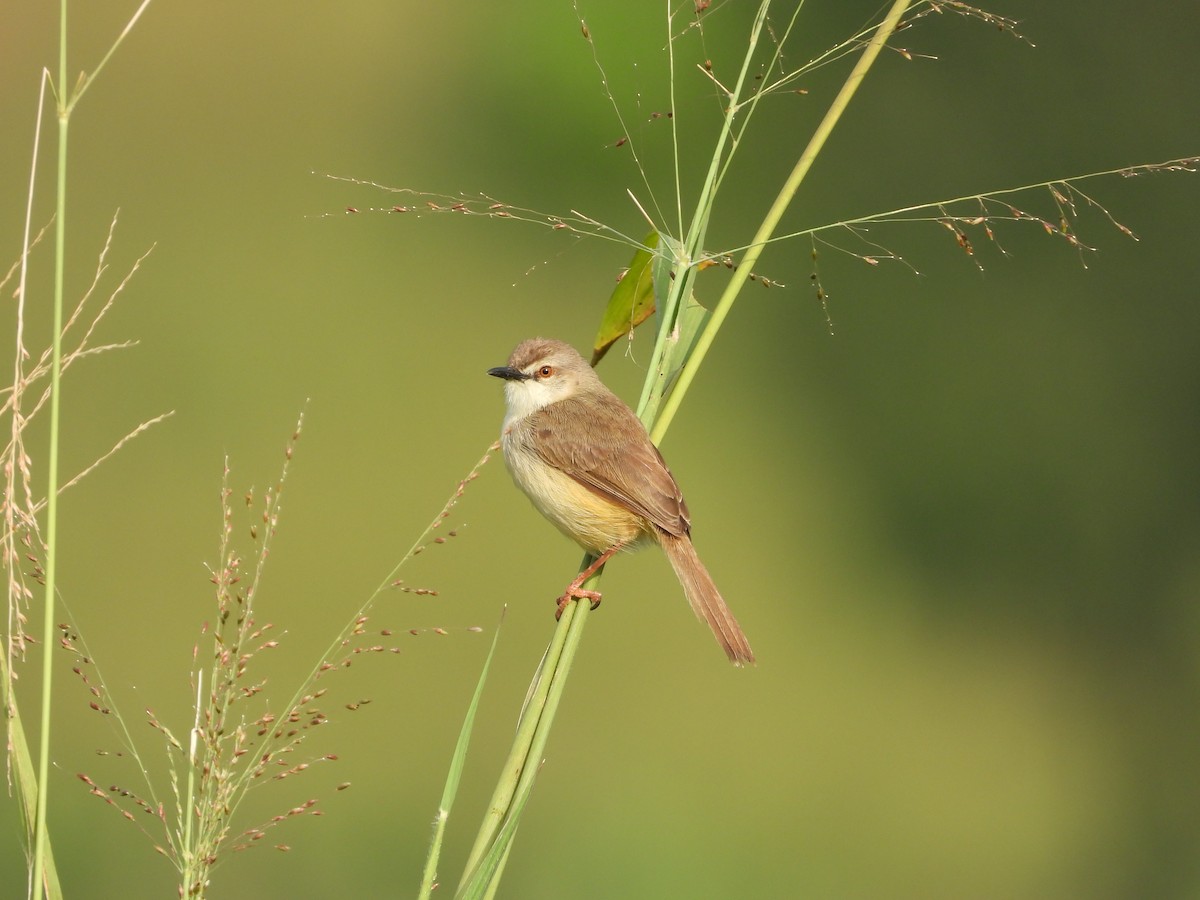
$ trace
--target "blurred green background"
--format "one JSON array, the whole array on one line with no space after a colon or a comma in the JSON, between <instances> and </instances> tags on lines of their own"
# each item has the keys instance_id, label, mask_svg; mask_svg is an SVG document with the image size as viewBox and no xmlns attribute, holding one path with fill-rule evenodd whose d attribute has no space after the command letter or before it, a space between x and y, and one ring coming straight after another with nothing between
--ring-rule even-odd
<instances>
[{"instance_id":1,"label":"blurred green background","mask_svg":"<svg viewBox=\"0 0 1200 900\"><path fill-rule=\"evenodd\" d=\"M937 224L870 232L922 274L824 249L819 262L833 333L810 285L811 246L802 240L770 247L758 268L786 288L751 288L738 303L663 446L693 508L696 544L752 641L760 666L735 672L691 613L658 552L611 565L501 892L508 897L1195 897L1199 892L1200 344L1196 174L1096 181L1084 187L1142 239L1132 242L1090 210L1079 228L1098 252L1081 254L1029 226L998 229L1007 258L980 240L975 265ZM156 247L101 328L100 340L138 339L136 350L85 360L64 380L64 473L76 472L144 418L177 411L63 498L61 590L165 795L162 743L142 722L148 706L179 735L189 728L191 650L213 609L205 564L217 556L221 465L228 454L235 493L272 483L299 410L308 410L258 611L282 633L280 649L258 659L276 705L409 546L499 430L502 389L483 373L534 333L588 344L628 248L511 222L442 215L343 214L345 207L390 207L397 197L321 177L340 174L400 187L491 196L554 214L578 209L634 235L647 230L625 190L647 197L570 4L155 3L80 105L71 124L68 297L87 287L113 211L121 208L107 287L152 243ZM340 759L253 793L237 819L243 829L315 796L327 815L286 823L255 851L228 856L217 870L213 897L404 896L414 894L451 748L502 604L510 607L441 868L452 887L495 779L528 681L553 626L552 605L580 555L530 508L495 461L451 515L461 537L420 558L403 577L440 595L387 594L371 627L447 629L397 640L404 653L362 661L332 682L331 723L309 746ZM905 205L1200 152L1196 7L1180 3L1144 13L1104 3L995 3L993 11L1019 17L1036 50L982 24L936 15L894 42L938 61L884 53L785 220L794 229ZM87 793L74 774L138 789L136 769L94 751L119 745L61 659L57 695L51 829L70 896L174 896L173 871L141 832ZM667 133L649 114L669 109L662 7L586 0L579 5L660 202L670 199ZM710 248L744 244L847 69L828 67L767 104L715 213ZM57 68L52 4L16 2L0 11L4 259L18 258L40 67ZM687 189L705 164L718 103L696 62L730 79L754 4L724 3L676 45ZM797 66L864 24L877 3L810 3L786 58ZM76 4L71 31L72 72L93 67L136 4ZM602 364L609 385L635 402L649 345ZM30 347L46 339L49 245L32 266ZM4 884L24 878L14 804L8 797L0 869ZM39 224L50 212L54 130L46 125L35 207ZM35 704L36 667L21 678L27 718ZM701 300L715 300L723 275L704 274ZM1021 204L1051 215L1042 193Z\"/></svg>"}]
</instances>

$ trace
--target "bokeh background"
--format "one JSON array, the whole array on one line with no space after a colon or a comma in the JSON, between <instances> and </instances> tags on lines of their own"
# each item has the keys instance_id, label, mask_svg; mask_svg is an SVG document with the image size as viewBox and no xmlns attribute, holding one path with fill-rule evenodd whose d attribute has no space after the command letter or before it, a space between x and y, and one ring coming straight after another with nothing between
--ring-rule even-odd
<instances>
[{"instance_id":1,"label":"bokeh background","mask_svg":"<svg viewBox=\"0 0 1200 900\"><path fill-rule=\"evenodd\" d=\"M981 239L973 260L937 224L870 232L920 272L819 248L829 322L811 287L812 245L800 240L770 247L758 268L785 288L752 287L738 302L663 447L694 511L696 543L754 644L761 665L735 672L690 613L663 558L650 552L610 565L501 894L512 897L1191 897L1200 892L1198 752L1200 585L1200 258L1195 249L1199 175L1092 181L1084 188L1141 238L1135 242L1086 209L1079 232L1097 251L1081 253L1029 226L997 229L1007 257ZM370 213L401 198L324 174L437 192L487 195L552 214L578 209L633 235L647 230L625 191L648 197L577 21L582 13L659 202L671 201L667 131L651 114L669 109L663 9L631 0L550 4L238 3L154 4L77 109L71 124L68 297L87 287L112 214L120 209L107 287L153 244L155 248L101 328L102 340L137 339L137 349L83 361L64 381L64 472L76 472L144 418L176 411L62 499L61 590L163 795L169 795L161 740L142 723L148 706L179 735L189 729L191 651L213 608L205 564L216 559L223 459L237 493L274 482L297 414L306 416L259 610L282 644L256 660L278 705L422 530L499 431L501 387L483 373L533 333L588 344L628 248L518 223L459 216ZM403 653L361 661L332 683L331 724L309 746L339 760L253 793L237 816L245 828L314 796L326 815L287 823L254 851L227 856L215 874L214 897L406 896L414 893L452 744L502 606L510 606L443 860L444 881L455 882L512 733L524 689L553 626L552 603L580 555L530 508L493 461L450 516L461 536L421 557L402 577L439 595L386 594L370 627L447 630L394 639ZM897 39L915 58L885 53L818 161L785 223L796 229L901 206L1200 152L1198 9L1177 3L1135 13L1127 3L997 3L991 9L1018 18L1036 49L980 23L937 15ZM65 885L72 896L174 896L173 871L142 833L84 790L75 773L137 789L136 768L94 751L120 746L61 657L56 693L52 828ZM58 68L52 5L18 1L0 10L0 233L6 267L19 253L40 67ZM709 236L713 250L745 243L848 67L827 67L766 104L723 195ZM695 63L731 79L754 4L726 2L675 44L686 192L704 167L719 104ZM786 59L799 65L866 23L875 2L809 3ZM76 4L70 26L72 71L93 68L135 5ZM649 350L645 338L603 362L603 377L633 402ZM40 249L32 269L30 346L41 347L48 329L49 248ZM5 797L0 882L24 878L14 802ZM51 210L53 129L47 127L38 174L36 222ZM36 703L36 666L21 677L25 709ZM704 274L701 300L716 298L722 274ZM1044 193L1018 203L1050 215Z\"/></svg>"}]
</instances>

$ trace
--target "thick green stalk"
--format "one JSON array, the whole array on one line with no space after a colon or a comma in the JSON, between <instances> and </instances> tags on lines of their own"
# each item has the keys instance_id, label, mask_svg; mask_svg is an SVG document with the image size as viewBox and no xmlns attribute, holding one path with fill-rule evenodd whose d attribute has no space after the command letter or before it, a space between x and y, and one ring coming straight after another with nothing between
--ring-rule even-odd
<instances>
[{"instance_id":1,"label":"thick green stalk","mask_svg":"<svg viewBox=\"0 0 1200 900\"><path fill-rule=\"evenodd\" d=\"M699 337L651 433L656 444L660 442L734 301L748 278L765 244L770 240L799 187L862 81L910 4L911 0L897 0L876 31L816 130L757 231Z\"/></svg>"},{"instance_id":2,"label":"thick green stalk","mask_svg":"<svg viewBox=\"0 0 1200 900\"><path fill-rule=\"evenodd\" d=\"M551 646L560 648L553 661L549 652L540 669L535 687L538 695L527 702L520 726L522 730L531 722L531 733L528 745L519 756L518 766L505 770L504 777L515 777L516 783L501 806L494 801L489 811L491 836L486 837L482 828L461 883L455 894L457 900L483 900L494 893L507 858L520 816L529 797L549 738L549 734L590 609L589 603L576 601L565 608L553 636ZM599 577L597 572L583 585L593 588ZM510 764L518 757L515 745ZM588 557L583 565L591 564Z\"/></svg>"},{"instance_id":3,"label":"thick green stalk","mask_svg":"<svg viewBox=\"0 0 1200 900\"><path fill-rule=\"evenodd\" d=\"M553 718L553 710L547 710L552 689L556 697L561 695L561 684L554 690L555 681L570 668L578 638L568 644L568 634L571 626L577 622L576 630L581 633L589 604L572 603L565 609L539 667L522 711L514 741L464 869L457 891L461 892L476 870L505 822L514 815L514 800L523 782L529 788L537 768L535 761L540 751L533 748L545 746L545 734L538 738L538 731L547 729ZM597 574L584 585L592 587ZM583 566L589 565L590 558L585 558Z\"/></svg>"},{"instance_id":4,"label":"thick green stalk","mask_svg":"<svg viewBox=\"0 0 1200 900\"><path fill-rule=\"evenodd\" d=\"M588 604L575 602L565 610L535 679L512 750L467 863L456 896L463 898L484 898L494 891L508 853L521 809L527 800L561 695L587 619ZM744 284L764 244L770 239L792 198L862 80L911 1L897 0L864 52L779 193L700 337L674 388L653 424L651 436L656 444L662 440L694 375L739 290ZM729 111L683 247L684 257L663 308L654 354L639 406L639 414L654 418L655 386L661 390L660 363L680 299L687 294L694 256L699 253L719 179L726 140L732 133L732 123L745 76L770 0L764 0L758 15L747 60L730 100ZM600 572L587 582L593 589Z\"/></svg>"}]
</instances>

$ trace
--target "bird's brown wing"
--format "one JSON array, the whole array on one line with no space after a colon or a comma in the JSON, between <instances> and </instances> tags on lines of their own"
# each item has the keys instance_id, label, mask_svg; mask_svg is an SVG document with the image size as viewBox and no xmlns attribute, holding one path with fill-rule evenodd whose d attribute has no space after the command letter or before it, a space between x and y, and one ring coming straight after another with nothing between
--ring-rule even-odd
<instances>
[{"instance_id":1,"label":"bird's brown wing","mask_svg":"<svg viewBox=\"0 0 1200 900\"><path fill-rule=\"evenodd\" d=\"M632 511L667 533L679 537L690 533L689 515L679 487L642 425L631 410L614 395L599 397L591 394L585 404L573 398L553 403L528 416L529 434L534 449L546 463L564 472L586 487ZM568 440L563 424L565 420L588 422L586 442Z\"/></svg>"}]
</instances>

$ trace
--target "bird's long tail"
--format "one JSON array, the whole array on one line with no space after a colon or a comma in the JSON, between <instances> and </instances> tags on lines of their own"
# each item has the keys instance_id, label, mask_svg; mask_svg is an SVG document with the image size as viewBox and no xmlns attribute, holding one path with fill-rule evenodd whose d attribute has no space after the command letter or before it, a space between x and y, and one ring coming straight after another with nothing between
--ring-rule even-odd
<instances>
[{"instance_id":1,"label":"bird's long tail","mask_svg":"<svg viewBox=\"0 0 1200 900\"><path fill-rule=\"evenodd\" d=\"M659 532L659 540L679 579L689 602L696 615L707 623L732 663L737 666L754 663L755 657L746 637L697 554L689 536L676 536Z\"/></svg>"}]
</instances>

